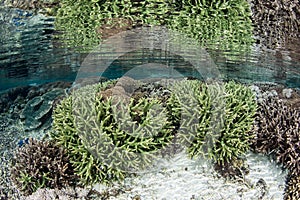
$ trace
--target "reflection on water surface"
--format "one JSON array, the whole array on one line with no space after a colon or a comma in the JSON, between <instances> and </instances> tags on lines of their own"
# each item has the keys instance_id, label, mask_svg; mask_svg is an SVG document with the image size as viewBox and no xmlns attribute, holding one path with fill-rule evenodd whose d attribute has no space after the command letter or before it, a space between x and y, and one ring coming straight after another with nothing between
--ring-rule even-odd
<instances>
[{"instance_id":1,"label":"reflection on water surface","mask_svg":"<svg viewBox=\"0 0 300 200\"><path fill-rule=\"evenodd\" d=\"M20 14L21 11L16 9L6 9L2 8L0 11L2 16L1 21L5 24L1 27L0 70L0 90L2 90L18 86L32 84L37 84L62 80L66 80L71 81L75 79L77 69L80 67L80 63L85 56L70 50L59 47L59 41L53 39L54 30L53 23L54 19L45 17L41 15L34 15L29 11L25 11ZM217 49L213 47L206 48L212 58L225 79L234 79L246 82L276 82L284 84L290 87L299 87L300 65L299 40L295 39L295 42L292 41L283 48L279 48L274 50L267 49L261 45L253 45L252 49L248 51L230 50L226 51ZM110 74L110 78L116 78L120 75L116 74ZM16 17L16 15L21 15L21 17Z\"/></svg>"}]
</instances>

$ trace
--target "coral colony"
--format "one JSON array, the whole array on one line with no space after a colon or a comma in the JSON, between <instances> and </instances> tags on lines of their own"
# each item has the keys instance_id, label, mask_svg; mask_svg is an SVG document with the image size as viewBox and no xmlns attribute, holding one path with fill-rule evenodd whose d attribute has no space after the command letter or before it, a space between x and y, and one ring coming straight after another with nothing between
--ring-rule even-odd
<instances>
[{"instance_id":1,"label":"coral colony","mask_svg":"<svg viewBox=\"0 0 300 200\"><path fill-rule=\"evenodd\" d=\"M74 91L60 102L55 109L53 115L54 120L49 141L24 140L17 151L12 170L13 179L17 186L27 195L42 187L54 188L77 183L88 185L100 182L109 184L116 180L122 180L129 175L151 165L152 158L158 155L159 150L171 144L175 140L183 144L191 158L202 156L215 162L221 174L234 177L236 173L229 172L244 165L240 158L250 149L257 153L274 154L277 161L290 171L285 192L285 199L293 199L298 195L299 153L299 111L292 108L279 99L274 98L256 99L255 94L250 87L234 82L208 84L197 80L184 80L175 82L171 88L167 89L158 83L147 85L127 77L114 81L109 81L93 85L88 85ZM126 91L130 90L127 83L135 83L135 91L130 97ZM126 130L117 120L124 119ZM118 154L113 148L122 149L123 154ZM125 158L131 162L116 162ZM158 123L162 124L159 130L154 125ZM151 131L157 131L156 136L152 135ZM150 110L158 106L154 113ZM107 151L112 153L107 157ZM91 97L87 94L96 94ZM168 95L163 96L162 92Z\"/></svg>"},{"instance_id":2,"label":"coral colony","mask_svg":"<svg viewBox=\"0 0 300 200\"><path fill-rule=\"evenodd\" d=\"M273 156L277 162L289 171L284 198L288 200L300 199L299 184L300 178L300 149L299 110L279 98L273 96L258 98L252 88L232 81L224 83L205 83L198 80L184 80L175 82L171 88L166 88L160 83L147 85L124 76L122 79L85 86L71 92L52 108L57 96L65 95L64 90L53 90L42 95L38 95L27 103L21 115L26 130L51 128L48 139L40 141L30 138L20 140L12 162L11 173L12 180L24 195L28 195L40 188L59 188L76 184L91 185L99 182L109 184L113 181L120 181L130 174L151 166L153 159L160 154L162 149L176 143L183 144L188 155L192 158L201 156L214 162L218 171L223 175L232 177L239 174L229 172L243 166L241 157L249 150L260 153ZM214 4L209 1L170 1L166 0L132 1L128 0L114 1L83 0L79 1L61 0L58 8L54 11L56 19L56 29L64 33L60 35L68 47L89 46L85 50L104 39L106 27L125 30L146 24L161 25L184 33L198 40L201 44L205 42L218 44L218 48L229 50L244 45L248 48L253 42L253 27L249 2L242 0L218 1ZM277 37L281 40L284 31L299 33L298 27L299 3L279 4L266 1L254 0L253 4L254 20L261 24L261 32L270 34L270 38ZM288 14L281 18L282 24L271 24L269 19L281 14L284 10ZM134 92L130 94L128 85L135 85ZM39 3L28 8L40 7ZM124 157L131 162L122 162ZM51 115L54 123L51 127ZM0 108L4 110L4 103ZM282 30L279 35L278 29ZM53 4L59 3L55 0Z\"/></svg>"},{"instance_id":3,"label":"coral colony","mask_svg":"<svg viewBox=\"0 0 300 200\"><path fill-rule=\"evenodd\" d=\"M77 2L67 0L63 0L58 8L55 21L57 30L62 30L64 34L60 36L67 39L62 40L70 47L84 47L83 51L88 50L88 47L98 43L107 37L107 26L109 26L111 31L125 30L144 25L154 25L165 26L173 30L177 30L197 39L202 43L214 44L218 40L218 48L239 48L243 45L248 46L254 42L252 35L253 25L252 27L250 6L248 2L244 0L218 1L218 3L212 3L209 1L173 1L169 0L163 1L159 0L137 1L126 0L114 1L94 1L84 0ZM86 26L86 24L93 24L93 26Z\"/></svg>"}]
</instances>

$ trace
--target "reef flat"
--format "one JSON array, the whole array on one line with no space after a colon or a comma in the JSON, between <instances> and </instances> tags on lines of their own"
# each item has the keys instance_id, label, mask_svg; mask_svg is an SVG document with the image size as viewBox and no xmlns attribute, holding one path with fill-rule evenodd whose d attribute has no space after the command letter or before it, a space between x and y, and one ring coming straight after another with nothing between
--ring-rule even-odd
<instances>
[{"instance_id":1,"label":"reef flat","mask_svg":"<svg viewBox=\"0 0 300 200\"><path fill-rule=\"evenodd\" d=\"M170 199L170 197L180 199L205 199L209 198L218 199L251 199L255 198L278 199L284 199L288 171L283 168L288 167L276 162L273 157L248 151L241 158L244 162L239 174L238 178L233 178L229 168L221 173L215 170L216 166L209 159L197 158L191 159L184 151L180 150L174 151L173 156L164 158L157 161L150 170L145 170L140 172L133 176L126 177L122 182L112 182L110 186L104 184L98 183L83 187L81 186L64 187L60 189L41 188L29 196L24 196L11 180L11 160L16 149L27 143L26 138L31 137L41 140L45 134L51 127L51 123L43 128L43 123L36 129L27 129L23 114L28 102L32 102L32 99L43 96L49 92L60 88L64 90L69 88L71 84L67 84L62 87L50 87L40 86L35 88L36 91L44 91L40 94L31 96L31 99L27 98L29 93L24 97L15 97L15 100L4 107L0 117L0 132L2 160L1 165L1 199L50 199L55 196L66 199L96 199L101 197L105 197L111 199ZM254 92L258 103L266 99L270 98L274 99L278 98L282 101L296 108L300 99L297 89L286 88L282 85L263 83L257 83L247 86ZM56 106L57 102L53 99L52 103ZM9 92L1 94L6 96ZM41 113L35 113L37 116Z\"/></svg>"}]
</instances>

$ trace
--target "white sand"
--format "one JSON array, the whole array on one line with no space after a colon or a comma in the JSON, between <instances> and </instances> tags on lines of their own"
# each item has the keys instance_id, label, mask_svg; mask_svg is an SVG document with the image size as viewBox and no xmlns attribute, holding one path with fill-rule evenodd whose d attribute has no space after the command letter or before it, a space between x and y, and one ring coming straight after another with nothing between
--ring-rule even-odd
<instances>
[{"instance_id":1,"label":"white sand","mask_svg":"<svg viewBox=\"0 0 300 200\"><path fill-rule=\"evenodd\" d=\"M151 172L147 172L133 178L127 178L123 185L115 185L115 187L125 191L116 197L112 197L109 199L116 199L120 200L131 199L139 197L143 200L162 199L169 200L173 200L177 199L182 200L196 199L215 200L219 200L223 199L230 200L240 199L247 200L256 200L261 199L272 200L270 199L278 200L283 199L283 195L286 175L287 173L265 156L249 153L245 156L251 172L245 176L243 180L235 181L226 180L218 175L209 161L201 159L197 160L190 160L184 153L180 153L169 160L162 160ZM103 191L106 187L99 185L94 186L99 192ZM258 183L260 177L264 180L265 186Z\"/></svg>"}]
</instances>

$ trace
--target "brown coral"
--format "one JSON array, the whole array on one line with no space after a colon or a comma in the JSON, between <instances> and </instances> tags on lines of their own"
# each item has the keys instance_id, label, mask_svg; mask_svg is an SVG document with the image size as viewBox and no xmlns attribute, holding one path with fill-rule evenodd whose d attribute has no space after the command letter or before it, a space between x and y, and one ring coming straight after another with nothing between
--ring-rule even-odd
<instances>
[{"instance_id":1,"label":"brown coral","mask_svg":"<svg viewBox=\"0 0 300 200\"><path fill-rule=\"evenodd\" d=\"M288 38L298 38L300 34L300 20L299 22L300 14L300 5L298 0L252 0L252 17L255 24L255 34L259 36L264 45L272 49L280 46L284 46Z\"/></svg>"},{"instance_id":2,"label":"brown coral","mask_svg":"<svg viewBox=\"0 0 300 200\"><path fill-rule=\"evenodd\" d=\"M279 99L274 97L272 98L268 98L259 103L259 107L256 118L256 131L257 133L255 141L253 144L253 149L258 152L263 153L272 153L276 158L277 162L281 163L284 167L288 169L290 173L287 183L285 195L285 199L292 200L300 199L300 129L300 113L298 109Z\"/></svg>"},{"instance_id":3,"label":"brown coral","mask_svg":"<svg viewBox=\"0 0 300 200\"><path fill-rule=\"evenodd\" d=\"M300 174L300 159L299 161L300 153L300 125L299 121L300 117L300 112L289 105L285 103L281 100L277 98L268 98L259 103L259 107L256 118L256 128L257 133L256 138L253 145L254 150L260 153L274 153L278 162L282 164L293 173Z\"/></svg>"},{"instance_id":4,"label":"brown coral","mask_svg":"<svg viewBox=\"0 0 300 200\"><path fill-rule=\"evenodd\" d=\"M300 175L300 139L299 118L299 112L294 112L290 117L295 120L291 120L293 124L291 125L287 125L289 128L285 131L283 135L277 139L278 141L278 148L275 153L277 161L283 164L286 168L290 170L291 173Z\"/></svg>"},{"instance_id":5,"label":"brown coral","mask_svg":"<svg viewBox=\"0 0 300 200\"><path fill-rule=\"evenodd\" d=\"M300 198L300 176L298 175L294 175L290 173L288 176L285 190L284 199L285 200L299 200Z\"/></svg>"},{"instance_id":6,"label":"brown coral","mask_svg":"<svg viewBox=\"0 0 300 200\"><path fill-rule=\"evenodd\" d=\"M29 139L29 144L24 145L16 151L15 156L13 160L11 171L11 177L13 181L17 186L25 195L29 195L34 192L39 188L45 188L43 187L54 188L62 188L63 186L72 185L75 183L76 177L74 176L73 169L70 163L65 149L56 145L50 141L40 141L33 139Z\"/></svg>"},{"instance_id":7,"label":"brown coral","mask_svg":"<svg viewBox=\"0 0 300 200\"><path fill-rule=\"evenodd\" d=\"M286 129L285 122L286 124L289 117L288 107L281 100L277 98L270 97L265 99L258 103L258 109L256 114L255 125L256 137L252 145L252 147L256 152L261 153L269 153L273 151L278 148L278 138L281 138L283 134Z\"/></svg>"}]
</instances>

